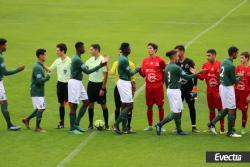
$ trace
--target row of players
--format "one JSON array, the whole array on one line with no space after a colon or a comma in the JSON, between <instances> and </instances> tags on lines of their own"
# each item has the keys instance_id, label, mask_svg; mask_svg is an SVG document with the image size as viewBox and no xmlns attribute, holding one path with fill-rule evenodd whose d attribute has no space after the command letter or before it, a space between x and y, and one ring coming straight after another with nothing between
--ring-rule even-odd
<instances>
[{"instance_id":1,"label":"row of players","mask_svg":"<svg viewBox=\"0 0 250 167\"><path fill-rule=\"evenodd\" d=\"M236 47L229 48L229 59L227 59L225 67L221 66L220 62L216 60L216 51L212 49L207 51L208 61L204 64L201 72L195 74L195 65L193 60L185 57L185 48L181 45L176 46L175 50L165 53L170 58L170 62L167 66L163 59L157 55L158 46L153 43L149 43L147 47L149 56L143 60L142 66L137 67L127 58L131 51L128 43L121 43L119 60L114 63L110 71L107 64L108 58L104 58L100 53L100 45L96 44L91 45L91 53L92 57L84 64L81 59L81 55L85 52L84 44L80 42L75 43L76 53L71 60L67 55L66 57L67 48L64 43L58 44L56 52L59 57L50 67L46 67L44 63L46 59L46 49L38 49L36 53L38 61L33 68L31 90L32 102L35 110L27 117L22 121L29 129L29 122L33 117L37 117L36 132L45 132L40 126L43 112L45 110L44 83L50 79L50 72L56 69L58 78L57 87L57 92L59 104L60 122L57 128L59 129L64 128L65 102L70 101L70 131L76 134L82 134L85 130L79 126L81 120L88 107L89 119L89 129L93 129L94 103L97 102L102 106L105 123L105 129L109 131L108 118L108 111L106 103L106 86L108 73L115 74L117 83L114 90L115 104L116 104L115 117L116 121L113 127L114 131L120 134L122 133L119 129L119 123L123 124L123 133L132 133L134 132L130 126L132 117L133 103L133 96L136 90L134 73L135 75L138 71L142 77L145 77L146 85L146 97L148 124L146 131L152 130L153 118L153 113L152 109L154 104L158 105L160 123L155 124L158 134L164 130L162 126L174 118L176 125L177 134L185 135L186 133L181 130L180 126L182 106L182 100L186 99L189 109L193 132L199 132L196 126L195 98L197 95L197 78L204 80L205 78L207 85L207 95L208 105L210 112L210 122L209 127L212 133L216 134L214 124L221 119L221 133L225 133L223 117L229 112L229 124L228 136L239 137L233 130L236 106L233 86L236 81L232 80L236 75L234 67L230 62L237 57L238 51ZM237 81L243 78L236 86L237 106L243 113L241 134L245 134L245 130L249 97L249 72L247 64L249 57L247 52L241 53L241 63L236 70L239 76ZM6 70L3 55L7 47L7 40L0 38L0 62L1 66L0 75L1 81L0 87L2 112L10 130L19 130L20 126L15 126L11 123L7 107L7 102L5 92L2 81L4 75L11 75L23 70L25 66L21 65L16 70L10 71ZM164 77L166 85L168 98L171 110L171 114L164 119L164 93L163 89ZM89 80L86 92L82 83L82 72L89 74ZM84 101L77 116L76 115L77 107L80 101ZM219 113L215 119L215 109L218 109ZM219 88L219 82L221 86L226 88ZM44 75L46 70L49 75ZM221 102L222 96L225 100ZM223 90L226 92L223 97Z\"/></svg>"}]
</instances>

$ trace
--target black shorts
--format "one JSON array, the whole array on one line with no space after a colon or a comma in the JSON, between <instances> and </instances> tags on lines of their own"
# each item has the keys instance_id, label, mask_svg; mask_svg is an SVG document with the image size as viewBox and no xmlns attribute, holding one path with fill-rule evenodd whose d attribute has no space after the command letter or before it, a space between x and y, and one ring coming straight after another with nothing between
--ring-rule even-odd
<instances>
[{"instance_id":1,"label":"black shorts","mask_svg":"<svg viewBox=\"0 0 250 167\"><path fill-rule=\"evenodd\" d=\"M114 96L115 104L116 108L121 108L121 104L122 104L119 92L117 86L115 86L114 92Z\"/></svg>"},{"instance_id":2,"label":"black shorts","mask_svg":"<svg viewBox=\"0 0 250 167\"><path fill-rule=\"evenodd\" d=\"M58 101L59 103L68 102L68 83L66 83L58 81L57 84L57 93Z\"/></svg>"},{"instance_id":3,"label":"black shorts","mask_svg":"<svg viewBox=\"0 0 250 167\"><path fill-rule=\"evenodd\" d=\"M193 98L191 95L192 90L181 90L182 96L182 101L184 101L184 99L187 103L194 102L195 102L194 96Z\"/></svg>"},{"instance_id":4,"label":"black shorts","mask_svg":"<svg viewBox=\"0 0 250 167\"><path fill-rule=\"evenodd\" d=\"M106 89L104 94L103 96L99 96L99 93L102 87L102 84L104 83L96 83L89 81L88 84L87 88L87 92L89 100L89 102L93 103L96 102L99 104L105 104L106 102Z\"/></svg>"}]
</instances>

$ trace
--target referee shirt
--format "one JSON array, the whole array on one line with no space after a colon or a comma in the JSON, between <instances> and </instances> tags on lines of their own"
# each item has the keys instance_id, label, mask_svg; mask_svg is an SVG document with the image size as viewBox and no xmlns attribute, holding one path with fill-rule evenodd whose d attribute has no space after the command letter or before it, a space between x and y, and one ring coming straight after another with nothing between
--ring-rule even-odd
<instances>
[{"instance_id":1,"label":"referee shirt","mask_svg":"<svg viewBox=\"0 0 250 167\"><path fill-rule=\"evenodd\" d=\"M50 71L54 71L56 68L57 72L57 77L59 82L67 83L69 81L71 72L70 73L71 64L71 60L67 55L66 57L63 61L61 58L56 59L53 63L49 68Z\"/></svg>"},{"instance_id":2,"label":"referee shirt","mask_svg":"<svg viewBox=\"0 0 250 167\"><path fill-rule=\"evenodd\" d=\"M89 80L90 82L99 83L103 82L104 78L103 73L107 72L107 67L105 66L96 71L90 74L89 75ZM100 54L97 58L94 56L93 56L86 61L85 65L90 69L91 69L99 65L100 65L100 63L104 61L104 57L101 55Z\"/></svg>"}]
</instances>

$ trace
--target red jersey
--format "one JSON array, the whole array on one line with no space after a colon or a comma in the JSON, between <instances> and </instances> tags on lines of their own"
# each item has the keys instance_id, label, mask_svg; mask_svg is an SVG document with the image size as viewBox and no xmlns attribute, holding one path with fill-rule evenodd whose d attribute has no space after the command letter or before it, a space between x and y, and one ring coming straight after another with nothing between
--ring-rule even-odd
<instances>
[{"instance_id":1,"label":"red jersey","mask_svg":"<svg viewBox=\"0 0 250 167\"><path fill-rule=\"evenodd\" d=\"M221 64L219 61L214 61L216 62L212 63L208 61L207 62L203 64L202 69L206 69L207 71L204 73L199 74L198 77L199 79L203 80L205 79L207 86L207 90L211 90L216 89L216 92L218 88L219 89L220 80L219 82L220 63Z\"/></svg>"},{"instance_id":2,"label":"red jersey","mask_svg":"<svg viewBox=\"0 0 250 167\"><path fill-rule=\"evenodd\" d=\"M245 66L241 64L237 66L236 69L236 75L240 73L244 74L243 75L243 78L237 83L235 84L235 88L236 90L245 91L250 91L250 68L249 66Z\"/></svg>"},{"instance_id":3,"label":"red jersey","mask_svg":"<svg viewBox=\"0 0 250 167\"><path fill-rule=\"evenodd\" d=\"M149 56L143 60L143 62L141 70L141 74L144 78L145 77L146 84L164 83L164 73L165 67L166 65L164 60L159 56L153 57Z\"/></svg>"}]
</instances>

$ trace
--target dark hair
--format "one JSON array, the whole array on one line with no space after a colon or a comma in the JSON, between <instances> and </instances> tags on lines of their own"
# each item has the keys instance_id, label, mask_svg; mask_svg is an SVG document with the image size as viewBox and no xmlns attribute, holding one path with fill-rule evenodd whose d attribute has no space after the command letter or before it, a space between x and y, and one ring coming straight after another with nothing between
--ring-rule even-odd
<instances>
[{"instance_id":1,"label":"dark hair","mask_svg":"<svg viewBox=\"0 0 250 167\"><path fill-rule=\"evenodd\" d=\"M166 56L170 58L177 53L176 52L175 50L171 50L166 52Z\"/></svg>"},{"instance_id":2,"label":"dark hair","mask_svg":"<svg viewBox=\"0 0 250 167\"><path fill-rule=\"evenodd\" d=\"M59 48L60 51L64 51L65 55L67 52L67 48L66 44L62 43L59 43L59 45L58 43L56 47Z\"/></svg>"},{"instance_id":3,"label":"dark hair","mask_svg":"<svg viewBox=\"0 0 250 167\"><path fill-rule=\"evenodd\" d=\"M249 60L250 57L249 52L243 52L239 55L242 55Z\"/></svg>"},{"instance_id":4,"label":"dark hair","mask_svg":"<svg viewBox=\"0 0 250 167\"><path fill-rule=\"evenodd\" d=\"M148 46L150 46L154 48L154 50L158 51L156 50L158 50L158 45L154 43L148 43L147 47Z\"/></svg>"},{"instance_id":5,"label":"dark hair","mask_svg":"<svg viewBox=\"0 0 250 167\"><path fill-rule=\"evenodd\" d=\"M91 47L94 48L94 49L99 51L100 53L101 48L99 44L92 44Z\"/></svg>"},{"instance_id":6,"label":"dark hair","mask_svg":"<svg viewBox=\"0 0 250 167\"><path fill-rule=\"evenodd\" d=\"M238 52L239 49L237 47L233 46L229 48L228 51L229 56L231 56L235 53Z\"/></svg>"},{"instance_id":7,"label":"dark hair","mask_svg":"<svg viewBox=\"0 0 250 167\"><path fill-rule=\"evenodd\" d=\"M121 52L126 55L129 55L130 53L130 47L129 43L123 42L120 47Z\"/></svg>"},{"instance_id":8,"label":"dark hair","mask_svg":"<svg viewBox=\"0 0 250 167\"><path fill-rule=\"evenodd\" d=\"M216 55L216 50L214 49L210 49L206 52L214 55Z\"/></svg>"},{"instance_id":9,"label":"dark hair","mask_svg":"<svg viewBox=\"0 0 250 167\"><path fill-rule=\"evenodd\" d=\"M5 45L7 42L7 40L3 38L0 38L0 46Z\"/></svg>"},{"instance_id":10,"label":"dark hair","mask_svg":"<svg viewBox=\"0 0 250 167\"><path fill-rule=\"evenodd\" d=\"M40 55L44 55L46 51L45 49L37 49L36 52L36 56L39 57Z\"/></svg>"},{"instance_id":11,"label":"dark hair","mask_svg":"<svg viewBox=\"0 0 250 167\"><path fill-rule=\"evenodd\" d=\"M182 45L178 45L173 49L178 49L178 50L186 52L185 51L185 47Z\"/></svg>"},{"instance_id":12,"label":"dark hair","mask_svg":"<svg viewBox=\"0 0 250 167\"><path fill-rule=\"evenodd\" d=\"M80 42L76 42L75 47L77 49L78 49L84 45L84 43L79 41Z\"/></svg>"}]
</instances>

